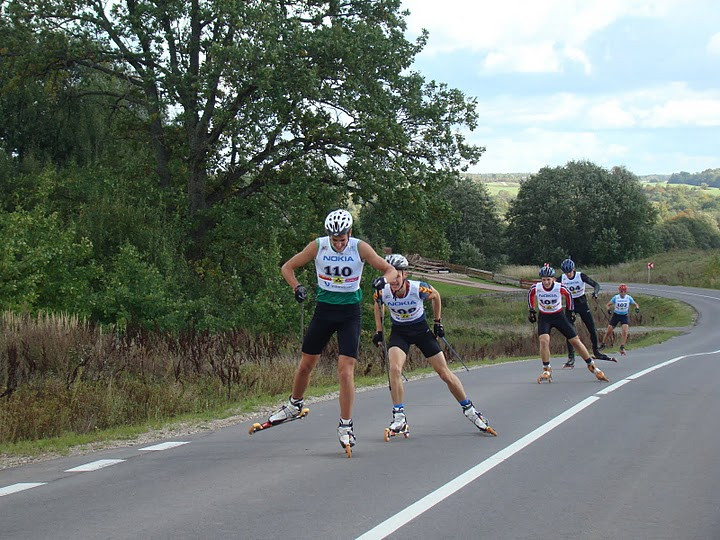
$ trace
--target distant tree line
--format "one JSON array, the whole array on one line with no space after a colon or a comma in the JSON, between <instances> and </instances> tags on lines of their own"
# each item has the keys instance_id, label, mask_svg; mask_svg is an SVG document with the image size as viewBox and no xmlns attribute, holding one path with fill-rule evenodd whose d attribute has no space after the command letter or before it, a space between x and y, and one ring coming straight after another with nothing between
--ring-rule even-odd
<instances>
[{"instance_id":1,"label":"distant tree line","mask_svg":"<svg viewBox=\"0 0 720 540\"><path fill-rule=\"evenodd\" d=\"M695 173L691 173L683 171L681 172L671 174L668 180L668 184L686 184L699 186L706 185L710 187L720 187L720 168L713 169L707 169L701 172Z\"/></svg>"}]
</instances>

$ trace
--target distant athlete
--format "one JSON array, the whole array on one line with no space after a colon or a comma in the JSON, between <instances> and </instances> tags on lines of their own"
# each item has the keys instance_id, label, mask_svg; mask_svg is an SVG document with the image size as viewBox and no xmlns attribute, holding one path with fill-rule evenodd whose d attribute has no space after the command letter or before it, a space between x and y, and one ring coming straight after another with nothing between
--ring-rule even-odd
<instances>
[{"instance_id":1,"label":"distant athlete","mask_svg":"<svg viewBox=\"0 0 720 540\"><path fill-rule=\"evenodd\" d=\"M411 345L418 347L430 364L447 386L449 391L458 402L464 414L480 431L497 435L487 420L474 406L468 397L460 380L449 368L444 355L436 339L444 337L444 329L441 319L441 298L439 293L425 282L407 279L409 262L402 254L391 254L385 258L398 272L397 278L385 284L383 288L375 293L374 315L377 330L372 341L379 347L383 340L382 314L387 306L390 313L392 323L388 346L390 387L393 406L391 423L385 430L385 441L391 436L402 434L407 436L408 430L404 405L404 389L402 379L402 369ZM425 318L424 301L432 302L434 319L434 331L430 330Z\"/></svg>"},{"instance_id":2,"label":"distant athlete","mask_svg":"<svg viewBox=\"0 0 720 540\"><path fill-rule=\"evenodd\" d=\"M574 347L585 361L589 371L595 375L598 380L609 381L600 369L596 367L586 348L579 338L572 323L567 318L563 309L563 299L568 312L573 313L574 309L573 299L568 289L554 279L555 270L547 264L539 269L540 282L532 286L528 293L529 321L538 324L537 332L540 344L540 354L543 367L543 371L537 380L538 384L543 381L552 382L552 369L550 365L550 332L552 328L557 328Z\"/></svg>"},{"instance_id":3,"label":"distant athlete","mask_svg":"<svg viewBox=\"0 0 720 540\"><path fill-rule=\"evenodd\" d=\"M621 323L621 343L619 349L621 356L626 354L625 346L627 341L629 325L629 310L631 305L635 305L635 312L639 313L640 309L639 304L627 293L628 289L627 284L620 284L618 288L619 293L611 298L606 307L611 318L601 347L605 347L605 345L613 334L615 326Z\"/></svg>"},{"instance_id":4,"label":"distant athlete","mask_svg":"<svg viewBox=\"0 0 720 540\"><path fill-rule=\"evenodd\" d=\"M561 266L562 274L559 280L569 291L573 298L575 313L579 315L589 332L592 345L593 355L595 359L604 360L612 360L610 357L602 353L598 346L598 341L597 332L594 320L585 292L586 284L593 287L592 297L596 300L601 288L599 284L584 273L577 270L574 262L569 258L562 261ZM567 341L568 359L563 367L570 368L574 367L575 358L573 345Z\"/></svg>"}]
</instances>

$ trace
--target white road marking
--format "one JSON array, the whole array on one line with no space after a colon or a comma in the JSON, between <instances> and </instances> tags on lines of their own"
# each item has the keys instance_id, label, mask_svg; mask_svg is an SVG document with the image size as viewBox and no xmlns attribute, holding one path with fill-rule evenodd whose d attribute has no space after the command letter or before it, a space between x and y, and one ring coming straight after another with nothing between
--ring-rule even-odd
<instances>
[{"instance_id":1,"label":"white road marking","mask_svg":"<svg viewBox=\"0 0 720 540\"><path fill-rule=\"evenodd\" d=\"M602 390L596 392L596 395L606 395L619 388L630 382L630 378L627 378L607 386Z\"/></svg>"},{"instance_id":2,"label":"white road marking","mask_svg":"<svg viewBox=\"0 0 720 540\"><path fill-rule=\"evenodd\" d=\"M3 496L19 492L46 484L45 482L39 482L37 483L17 483L6 487L0 488L0 496Z\"/></svg>"},{"instance_id":3,"label":"white road marking","mask_svg":"<svg viewBox=\"0 0 720 540\"><path fill-rule=\"evenodd\" d=\"M103 459L92 462L73 468L69 469L63 472L88 472L93 471L120 463L126 461L122 459Z\"/></svg>"},{"instance_id":4,"label":"white road marking","mask_svg":"<svg viewBox=\"0 0 720 540\"><path fill-rule=\"evenodd\" d=\"M159 451L168 449L184 445L189 443L189 441L181 442L183 441L172 441L158 444L151 446L138 449L141 451Z\"/></svg>"},{"instance_id":5,"label":"white road marking","mask_svg":"<svg viewBox=\"0 0 720 540\"><path fill-rule=\"evenodd\" d=\"M429 494L383 522L359 537L358 540L382 539L391 534L401 527L437 504L512 456L593 403L601 398L591 396L567 410L487 459Z\"/></svg>"},{"instance_id":6,"label":"white road marking","mask_svg":"<svg viewBox=\"0 0 720 540\"><path fill-rule=\"evenodd\" d=\"M601 398L592 396L580 402L479 464L399 512L357 538L357 540L381 540L394 532L431 508L446 498L455 493L496 466L509 458L576 414ZM599 395L605 395L638 378L659 368L664 367L685 358L696 356L719 354L720 350L696 353L680 356L661 363L641 371L607 387L595 394Z\"/></svg>"}]
</instances>

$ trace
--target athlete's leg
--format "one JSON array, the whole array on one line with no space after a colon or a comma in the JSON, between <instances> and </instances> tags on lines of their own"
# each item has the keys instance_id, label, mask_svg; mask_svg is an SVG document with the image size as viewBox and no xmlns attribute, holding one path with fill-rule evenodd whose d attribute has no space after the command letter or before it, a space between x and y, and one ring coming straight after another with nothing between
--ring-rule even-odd
<instances>
[{"instance_id":1,"label":"athlete's leg","mask_svg":"<svg viewBox=\"0 0 720 540\"><path fill-rule=\"evenodd\" d=\"M339 397L341 418L348 419L352 419L352 410L354 399L354 371L356 360L355 358L341 354L338 358Z\"/></svg>"},{"instance_id":2,"label":"athlete's leg","mask_svg":"<svg viewBox=\"0 0 720 540\"><path fill-rule=\"evenodd\" d=\"M388 352L389 358L389 372L391 397L394 404L404 403L404 388L402 378L402 370L407 357L406 353L399 347L391 347Z\"/></svg>"},{"instance_id":3,"label":"athlete's leg","mask_svg":"<svg viewBox=\"0 0 720 540\"><path fill-rule=\"evenodd\" d=\"M443 352L439 352L428 359L432 367L446 384L449 390L458 402L464 401L467 397L463 386L460 380L449 368Z\"/></svg>"},{"instance_id":4,"label":"athlete's leg","mask_svg":"<svg viewBox=\"0 0 720 540\"><path fill-rule=\"evenodd\" d=\"M302 357L295 374L293 384L292 395L291 397L297 400L304 398L304 393L309 383L311 373L320 357L319 354L310 355L312 354L302 353Z\"/></svg>"},{"instance_id":5,"label":"athlete's leg","mask_svg":"<svg viewBox=\"0 0 720 540\"><path fill-rule=\"evenodd\" d=\"M584 304L578 312L590 335L591 342L592 346L594 352L598 350L598 343L597 332L593 317L589 307L587 304Z\"/></svg>"},{"instance_id":6,"label":"athlete's leg","mask_svg":"<svg viewBox=\"0 0 720 540\"><path fill-rule=\"evenodd\" d=\"M621 345L623 346L626 344L628 335L629 325L627 324L622 324L621 329Z\"/></svg>"},{"instance_id":7,"label":"athlete's leg","mask_svg":"<svg viewBox=\"0 0 720 540\"><path fill-rule=\"evenodd\" d=\"M582 358L587 362L591 357L587 349L578 336L577 335L569 340L569 341L576 349Z\"/></svg>"},{"instance_id":8,"label":"athlete's leg","mask_svg":"<svg viewBox=\"0 0 720 540\"><path fill-rule=\"evenodd\" d=\"M543 365L549 363L550 359L550 334L543 334L539 336L540 348L540 354Z\"/></svg>"}]
</instances>

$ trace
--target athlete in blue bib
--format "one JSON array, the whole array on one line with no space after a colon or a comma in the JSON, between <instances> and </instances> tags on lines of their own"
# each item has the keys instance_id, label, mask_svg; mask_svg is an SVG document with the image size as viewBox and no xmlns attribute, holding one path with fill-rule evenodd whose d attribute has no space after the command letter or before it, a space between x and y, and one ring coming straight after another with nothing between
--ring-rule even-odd
<instances>
[{"instance_id":1,"label":"athlete in blue bib","mask_svg":"<svg viewBox=\"0 0 720 540\"><path fill-rule=\"evenodd\" d=\"M619 293L611 298L606 307L611 318L603 340L602 347L604 347L614 334L614 328L621 323L621 343L619 349L621 356L626 354L625 346L627 341L629 326L629 314L630 306L634 304L636 313L639 313L640 309L639 304L627 293L628 289L627 285L623 283L619 285L618 289Z\"/></svg>"}]
</instances>

